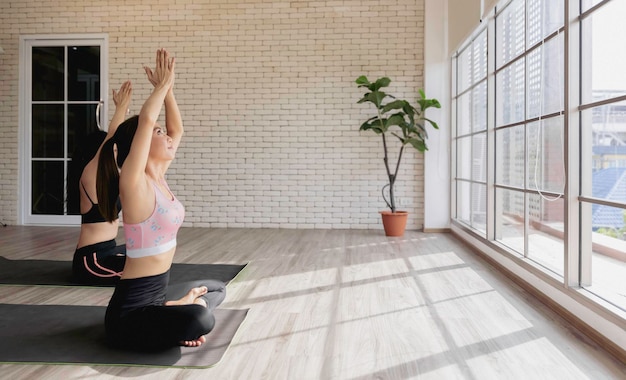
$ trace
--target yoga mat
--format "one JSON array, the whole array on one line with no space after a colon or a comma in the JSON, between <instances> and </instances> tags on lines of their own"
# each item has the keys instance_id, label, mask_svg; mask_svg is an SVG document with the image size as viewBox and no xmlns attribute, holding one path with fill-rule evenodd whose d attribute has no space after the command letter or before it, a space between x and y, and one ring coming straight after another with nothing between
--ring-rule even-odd
<instances>
[{"instance_id":1,"label":"yoga mat","mask_svg":"<svg viewBox=\"0 0 626 380\"><path fill-rule=\"evenodd\" d=\"M11 260L0 256L0 284L9 285L45 285L68 286L107 286L105 285L92 285L75 283L71 281L71 273L72 263L68 261L46 260ZM247 265L215 264L193 264L173 263L170 272L170 284L188 281L207 279L215 279L228 283Z\"/></svg>"},{"instance_id":2,"label":"yoga mat","mask_svg":"<svg viewBox=\"0 0 626 380\"><path fill-rule=\"evenodd\" d=\"M207 341L199 347L175 347L162 351L147 353L111 349L104 342L104 317L106 306L31 305L0 304L0 363L74 364L105 365L125 365L132 366L206 368L215 365L222 357L247 314L248 310L215 309L216 324L214 328L206 337Z\"/></svg>"}]
</instances>

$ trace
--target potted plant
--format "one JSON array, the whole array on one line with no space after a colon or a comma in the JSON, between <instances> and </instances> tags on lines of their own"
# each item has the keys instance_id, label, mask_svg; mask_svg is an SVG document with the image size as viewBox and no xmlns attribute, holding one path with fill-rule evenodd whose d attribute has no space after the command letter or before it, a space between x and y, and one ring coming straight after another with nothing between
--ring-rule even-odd
<instances>
[{"instance_id":1,"label":"potted plant","mask_svg":"<svg viewBox=\"0 0 626 380\"><path fill-rule=\"evenodd\" d=\"M441 108L439 100L426 98L423 89L418 90L420 97L417 101L417 107L413 106L409 101L400 99L384 92L384 88L389 86L391 80L384 76L371 83L364 74L355 80L359 89L363 87L368 90L357 103L372 103L376 109L376 114L364 122L360 127L361 131L371 130L381 136L384 155L383 159L389 182L381 189L383 198L390 210L381 212L384 228L387 236L402 236L405 230L408 213L404 211L397 211L394 189L404 149L408 145L423 153L428 149L426 142L428 135L425 125L429 124L436 129L439 129L437 123L425 117L425 111L430 107ZM397 158L395 162L395 168L391 166L388 149L388 138L395 137L400 144ZM388 189L388 199L385 195L385 189Z\"/></svg>"}]
</instances>

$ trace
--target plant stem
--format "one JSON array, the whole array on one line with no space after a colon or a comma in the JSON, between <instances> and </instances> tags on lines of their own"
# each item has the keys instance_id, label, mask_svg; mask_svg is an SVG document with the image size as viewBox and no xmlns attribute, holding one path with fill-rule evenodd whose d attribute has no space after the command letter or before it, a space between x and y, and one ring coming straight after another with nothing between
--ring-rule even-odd
<instances>
[{"instance_id":1,"label":"plant stem","mask_svg":"<svg viewBox=\"0 0 626 380\"><path fill-rule=\"evenodd\" d=\"M395 206L393 187L395 180L395 175L391 173L390 166L389 168L388 151L386 141L385 133L381 133L382 138L384 151L384 160L386 171L388 176L389 184L389 202L387 202L392 212L395 212L396 207Z\"/></svg>"},{"instance_id":2,"label":"plant stem","mask_svg":"<svg viewBox=\"0 0 626 380\"><path fill-rule=\"evenodd\" d=\"M397 162L394 175L394 178L397 178L398 173L401 160L403 152L404 146L405 145L402 145L399 151Z\"/></svg>"},{"instance_id":3,"label":"plant stem","mask_svg":"<svg viewBox=\"0 0 626 380\"><path fill-rule=\"evenodd\" d=\"M392 177L390 176L392 175L389 167L388 158L388 152L387 147L385 133L381 134L383 143L384 155L383 162L384 160L385 166L385 167L388 177Z\"/></svg>"},{"instance_id":4,"label":"plant stem","mask_svg":"<svg viewBox=\"0 0 626 380\"><path fill-rule=\"evenodd\" d=\"M395 178L391 178L393 179L390 179L390 184L389 189L391 208L391 212L394 213L396 212L395 200L394 193L394 188Z\"/></svg>"},{"instance_id":5,"label":"plant stem","mask_svg":"<svg viewBox=\"0 0 626 380\"><path fill-rule=\"evenodd\" d=\"M403 152L404 146L405 145L402 145L399 152L395 170L394 174L389 176L390 180L390 184L389 188L390 196L391 208L392 214L396 212L395 198L394 193L394 188L395 180L397 177L401 160Z\"/></svg>"}]
</instances>

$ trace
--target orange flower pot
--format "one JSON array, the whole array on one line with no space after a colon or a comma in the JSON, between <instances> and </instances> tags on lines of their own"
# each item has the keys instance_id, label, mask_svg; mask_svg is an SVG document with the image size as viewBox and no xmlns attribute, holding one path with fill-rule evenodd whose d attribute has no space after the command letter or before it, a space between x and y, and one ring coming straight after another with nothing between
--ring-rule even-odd
<instances>
[{"instance_id":1,"label":"orange flower pot","mask_svg":"<svg viewBox=\"0 0 626 380\"><path fill-rule=\"evenodd\" d=\"M380 211L382 218L383 225L385 232L386 236L403 236L405 231L408 215L408 211L397 211L394 213L388 210L384 211Z\"/></svg>"}]
</instances>

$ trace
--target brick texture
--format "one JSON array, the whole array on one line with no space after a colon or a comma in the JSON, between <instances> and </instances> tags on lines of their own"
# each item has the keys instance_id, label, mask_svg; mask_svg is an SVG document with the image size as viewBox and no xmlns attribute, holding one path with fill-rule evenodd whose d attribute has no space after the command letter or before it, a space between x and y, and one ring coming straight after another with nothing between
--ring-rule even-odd
<instances>
[{"instance_id":1,"label":"brick texture","mask_svg":"<svg viewBox=\"0 0 626 380\"><path fill-rule=\"evenodd\" d=\"M390 93L414 100L423 80L424 0L343 1L197 0L108 1L62 0L49 1L5 0L0 3L0 44L5 52L0 57L0 221L15 225L20 200L19 175L19 41L20 35L108 33L109 88L116 88L125 80L132 79L134 88L131 112L137 113L150 88L141 67L152 64L155 49L166 46L177 58L176 91L187 133L167 177L171 187L187 208L186 226L200 227L380 229L379 210L386 208L379 192L386 180L380 137L358 131L359 125L373 113L371 106L355 104L362 94L353 81L362 73L373 79L384 74L392 79ZM423 156L409 149L405 154L396 191L410 213L409 230L423 227Z\"/></svg>"}]
</instances>

